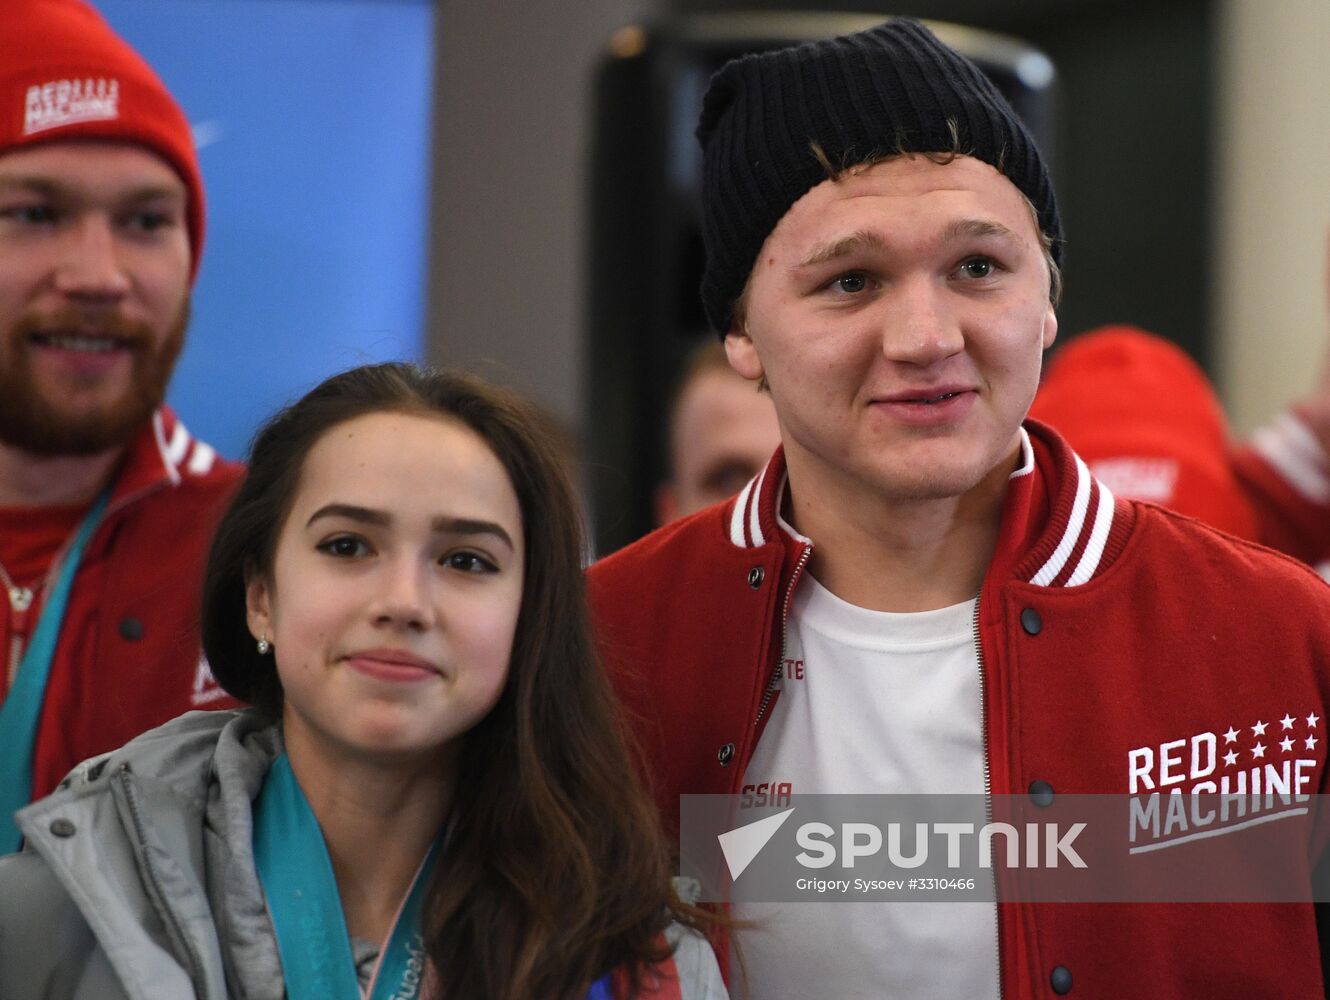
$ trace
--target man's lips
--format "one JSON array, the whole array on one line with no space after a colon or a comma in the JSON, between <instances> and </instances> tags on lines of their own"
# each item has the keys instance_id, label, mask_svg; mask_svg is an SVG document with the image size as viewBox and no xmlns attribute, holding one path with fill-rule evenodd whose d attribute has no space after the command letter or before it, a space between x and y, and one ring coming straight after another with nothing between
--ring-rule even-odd
<instances>
[{"instance_id":1,"label":"man's lips","mask_svg":"<svg viewBox=\"0 0 1330 1000\"><path fill-rule=\"evenodd\" d=\"M344 657L344 661L353 669L381 680L401 682L416 682L440 676L442 672L429 661L404 650L388 649L369 649L355 652Z\"/></svg>"},{"instance_id":2,"label":"man's lips","mask_svg":"<svg viewBox=\"0 0 1330 1000\"><path fill-rule=\"evenodd\" d=\"M52 330L29 333L28 340L40 347L94 354L103 354L131 348L134 342L126 338L98 332L63 330Z\"/></svg>"},{"instance_id":3,"label":"man's lips","mask_svg":"<svg viewBox=\"0 0 1330 1000\"><path fill-rule=\"evenodd\" d=\"M872 399L874 403L932 405L945 402L960 395L978 391L972 386L957 384L944 384L930 387L909 388Z\"/></svg>"},{"instance_id":4,"label":"man's lips","mask_svg":"<svg viewBox=\"0 0 1330 1000\"><path fill-rule=\"evenodd\" d=\"M939 428L953 426L966 415L980 396L975 387L956 384L914 388L909 388L871 399L869 410L892 419L897 424L921 428Z\"/></svg>"}]
</instances>

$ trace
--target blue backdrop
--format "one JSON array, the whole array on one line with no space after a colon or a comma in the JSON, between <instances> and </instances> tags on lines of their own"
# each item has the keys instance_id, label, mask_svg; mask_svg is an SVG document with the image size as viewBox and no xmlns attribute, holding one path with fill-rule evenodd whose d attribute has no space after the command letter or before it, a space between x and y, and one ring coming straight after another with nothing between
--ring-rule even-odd
<instances>
[{"instance_id":1,"label":"blue backdrop","mask_svg":"<svg viewBox=\"0 0 1330 1000\"><path fill-rule=\"evenodd\" d=\"M92 0L108 21L146 57L179 100L194 127L208 198L207 235L189 335L168 399L194 433L231 457L241 457L258 421L332 372L363 362L423 356L434 9L429 0Z\"/></svg>"}]
</instances>

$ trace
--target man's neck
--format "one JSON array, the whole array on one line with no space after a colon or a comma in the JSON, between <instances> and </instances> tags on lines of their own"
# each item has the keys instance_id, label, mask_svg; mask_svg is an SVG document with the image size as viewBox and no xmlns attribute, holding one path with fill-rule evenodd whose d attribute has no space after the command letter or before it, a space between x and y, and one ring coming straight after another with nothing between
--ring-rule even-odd
<instances>
[{"instance_id":1,"label":"man's neck","mask_svg":"<svg viewBox=\"0 0 1330 1000\"><path fill-rule=\"evenodd\" d=\"M313 744L306 735L288 724L286 743L292 769L319 823L332 862L349 934L380 942L387 937L396 914L429 847L438 834L451 803L437 758L414 768L372 763L350 755L329 756L326 743Z\"/></svg>"},{"instance_id":2,"label":"man's neck","mask_svg":"<svg viewBox=\"0 0 1330 1000\"><path fill-rule=\"evenodd\" d=\"M795 527L815 542L809 570L821 584L845 602L867 609L894 612L920 612L951 606L975 598L997 545L1002 506L1010 474L1015 468L1015 458L999 463L979 484L960 496L937 499L904 499L887 497L858 483L830 482L815 475L802 475L797 458L789 467L790 516Z\"/></svg>"},{"instance_id":3,"label":"man's neck","mask_svg":"<svg viewBox=\"0 0 1330 1000\"><path fill-rule=\"evenodd\" d=\"M0 443L0 507L71 506L91 501L111 478L117 464L125 450L123 446L89 456L40 456Z\"/></svg>"}]
</instances>

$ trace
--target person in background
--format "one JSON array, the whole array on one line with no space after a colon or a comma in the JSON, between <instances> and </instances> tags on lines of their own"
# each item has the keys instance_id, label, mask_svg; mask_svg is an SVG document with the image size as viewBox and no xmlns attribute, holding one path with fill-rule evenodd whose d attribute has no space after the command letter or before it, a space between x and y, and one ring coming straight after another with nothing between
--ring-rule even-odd
<instances>
[{"instance_id":1,"label":"person in background","mask_svg":"<svg viewBox=\"0 0 1330 1000\"><path fill-rule=\"evenodd\" d=\"M190 128L182 111L149 66L83 0L10 0L0 19L0 352L0 654L0 852L18 849L13 810L52 790L72 766L188 709L233 704L210 676L197 639L199 580L212 529L242 470L196 438L162 401L183 341L204 238L204 194Z\"/></svg>"},{"instance_id":2,"label":"person in background","mask_svg":"<svg viewBox=\"0 0 1330 1000\"><path fill-rule=\"evenodd\" d=\"M1259 429L1234 454L1235 469L1259 520L1259 541L1314 565L1322 576L1330 580L1330 342L1327 342L1318 377L1311 390L1295 399L1289 407ZM1322 264L1327 313L1330 317L1330 235L1329 231Z\"/></svg>"},{"instance_id":3,"label":"person in background","mask_svg":"<svg viewBox=\"0 0 1330 1000\"><path fill-rule=\"evenodd\" d=\"M779 441L779 432L770 398L737 375L729 365L723 347L714 341L706 341L693 350L685 361L670 407L667 426L670 467L669 479L659 486L654 501L659 526L733 496L764 466Z\"/></svg>"},{"instance_id":4,"label":"person in background","mask_svg":"<svg viewBox=\"0 0 1330 1000\"><path fill-rule=\"evenodd\" d=\"M1158 503L1241 537L1259 541L1256 514L1233 467L1233 445L1225 415L1209 379L1181 348L1158 336L1130 326L1108 326L1084 333L1053 353L1028 416L1049 424L1066 438L1098 480L1117 496Z\"/></svg>"},{"instance_id":5,"label":"person in background","mask_svg":"<svg viewBox=\"0 0 1330 1000\"><path fill-rule=\"evenodd\" d=\"M25 850L0 860L0 996L72 1000L147 997L351 998L482 997L497 1000L723 1000L725 993L711 948L689 925L706 919L673 896L666 845L649 798L636 781L612 692L595 655L584 602L581 525L556 445L528 405L471 377L387 363L335 375L272 419L255 438L247 477L220 524L207 569L203 614L204 644L221 684L253 709L189 713L76 770L65 788L19 812Z\"/></svg>"},{"instance_id":6,"label":"person in background","mask_svg":"<svg viewBox=\"0 0 1330 1000\"><path fill-rule=\"evenodd\" d=\"M1131 326L1108 326L1084 333L1053 354L1029 416L1050 424L1067 439L1097 478L1119 496L1159 503L1243 538L1268 545L1311 564L1325 577L1330 547L1330 462L1326 459L1330 425L1330 380L1320 385L1241 444L1233 439L1223 409L1208 378L1181 348L1160 337Z\"/></svg>"},{"instance_id":7,"label":"person in background","mask_svg":"<svg viewBox=\"0 0 1330 1000\"><path fill-rule=\"evenodd\" d=\"M1116 498L1055 431L1025 418L1038 386L1043 353L1056 339L1062 229L1052 186L1034 139L985 76L917 22L897 17L865 32L742 57L712 76L697 132L703 148L704 306L736 372L771 389L783 445L735 499L659 530L589 568L593 618L620 695L638 726L658 804L670 831L679 830L680 796L776 788L791 793L963 795L1044 807L1071 793L1187 795L1279 761L1305 775L1304 793L1326 792L1326 713L1330 700L1330 592L1307 566L1154 505ZM1107 905L1090 901L1021 901L999 875L1000 902L742 902L733 913L758 925L745 936L742 995L762 1000L801 997L1149 997L1153 1000L1321 996L1322 972L1312 903ZM1302 825L1280 857L1310 898L1319 845ZM1172 753L1188 741L1223 747L1212 767L1172 772ZM1234 850L1262 839L1241 826L1220 831Z\"/></svg>"}]
</instances>

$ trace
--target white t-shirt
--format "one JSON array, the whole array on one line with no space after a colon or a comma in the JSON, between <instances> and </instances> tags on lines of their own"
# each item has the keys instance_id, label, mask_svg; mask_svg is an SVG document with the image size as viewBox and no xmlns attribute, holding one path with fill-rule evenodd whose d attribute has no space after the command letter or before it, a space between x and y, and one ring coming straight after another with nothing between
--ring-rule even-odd
<instances>
[{"instance_id":1,"label":"white t-shirt","mask_svg":"<svg viewBox=\"0 0 1330 1000\"><path fill-rule=\"evenodd\" d=\"M984 794L985 790L981 693L974 625L975 601L933 611L906 614L871 611L845 603L805 574L791 603L781 693L745 775L744 786L789 783L792 793ZM749 1000L959 997L997 1000L999 979L996 913L992 903L906 902L896 903L804 902L737 905L735 916L762 925L740 933L747 973L746 983L736 982L735 997Z\"/></svg>"}]
</instances>

